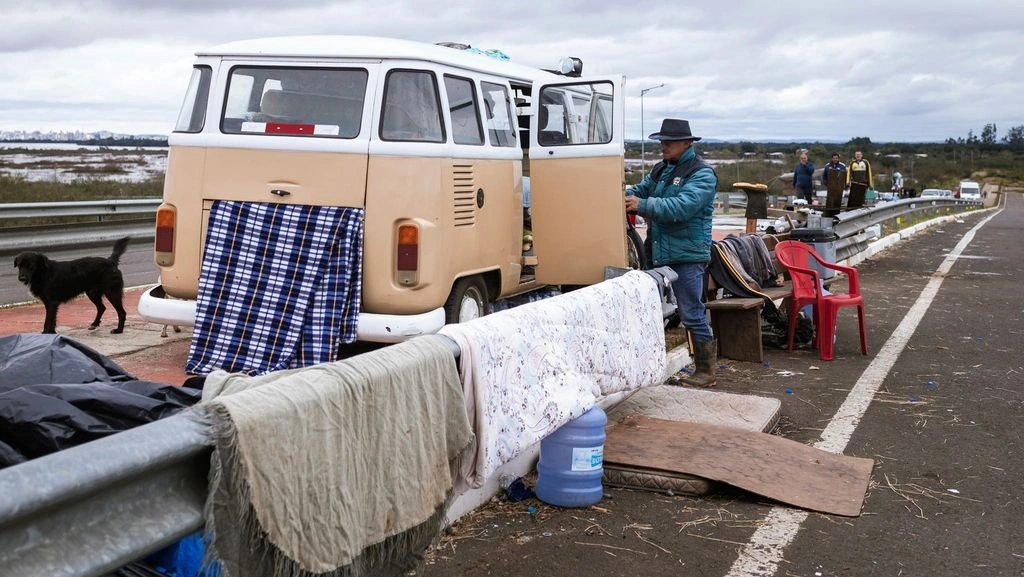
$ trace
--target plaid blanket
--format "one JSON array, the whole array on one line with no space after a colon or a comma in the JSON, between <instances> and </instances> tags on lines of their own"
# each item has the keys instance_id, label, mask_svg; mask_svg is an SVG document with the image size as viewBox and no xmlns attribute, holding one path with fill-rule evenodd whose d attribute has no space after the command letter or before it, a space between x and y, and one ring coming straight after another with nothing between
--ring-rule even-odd
<instances>
[{"instance_id":1,"label":"plaid blanket","mask_svg":"<svg viewBox=\"0 0 1024 577\"><path fill-rule=\"evenodd\" d=\"M363 220L364 210L352 208L216 201L211 208L200 277L196 321L185 371L200 375L216 370L257 374L293 367L302 367L333 360L341 343L354 342L360 301Z\"/></svg>"}]
</instances>

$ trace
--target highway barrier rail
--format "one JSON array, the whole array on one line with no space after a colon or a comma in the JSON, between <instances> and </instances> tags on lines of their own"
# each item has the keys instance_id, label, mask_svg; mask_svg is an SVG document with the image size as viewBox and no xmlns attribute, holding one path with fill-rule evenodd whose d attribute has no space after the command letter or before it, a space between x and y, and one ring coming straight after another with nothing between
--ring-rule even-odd
<instances>
[{"instance_id":1,"label":"highway barrier rail","mask_svg":"<svg viewBox=\"0 0 1024 577\"><path fill-rule=\"evenodd\" d=\"M153 240L155 212L161 199L131 199L123 200L0 204L0 254L13 254L24 250L51 251L69 247L104 246L123 236L144 240ZM884 234L939 216L981 208L981 202L948 198L912 198L841 213L834 227L839 240L837 247L837 258L843 259L862 250L874 226L881 226ZM63 216L87 216L97 218L94 222L71 224L28 226L11 226L12 222ZM131 215L136 218L121 220L108 220L111 215Z\"/></svg>"},{"instance_id":2,"label":"highway barrier rail","mask_svg":"<svg viewBox=\"0 0 1024 577\"><path fill-rule=\"evenodd\" d=\"M27 250L46 252L73 247L90 247L110 244L117 239L128 235L137 240L152 240L155 235L155 213L161 199L121 199L98 201L23 203L0 204L0 255L8 255ZM93 221L85 222L38 225L34 221L69 217L91 217Z\"/></svg>"}]
</instances>

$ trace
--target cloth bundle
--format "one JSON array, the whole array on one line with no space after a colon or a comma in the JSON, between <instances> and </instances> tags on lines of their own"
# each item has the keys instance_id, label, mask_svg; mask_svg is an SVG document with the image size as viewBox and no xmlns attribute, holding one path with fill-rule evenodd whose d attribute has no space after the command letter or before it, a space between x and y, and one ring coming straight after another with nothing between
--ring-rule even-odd
<instances>
[{"instance_id":1,"label":"cloth bundle","mask_svg":"<svg viewBox=\"0 0 1024 577\"><path fill-rule=\"evenodd\" d=\"M212 423L215 440L206 518L213 550L229 577L401 575L415 567L427 545L439 534L458 465L473 443L453 353L439 336L425 336L341 361L253 377L216 371L206 378L202 406Z\"/></svg>"},{"instance_id":2,"label":"cloth bundle","mask_svg":"<svg viewBox=\"0 0 1024 577\"><path fill-rule=\"evenodd\" d=\"M723 239L714 243L714 247L719 251L721 257L731 262L732 267L745 283L756 288L762 288L779 286L778 273L772 262L770 253L760 235L749 234L740 236L730 235Z\"/></svg>"}]
</instances>

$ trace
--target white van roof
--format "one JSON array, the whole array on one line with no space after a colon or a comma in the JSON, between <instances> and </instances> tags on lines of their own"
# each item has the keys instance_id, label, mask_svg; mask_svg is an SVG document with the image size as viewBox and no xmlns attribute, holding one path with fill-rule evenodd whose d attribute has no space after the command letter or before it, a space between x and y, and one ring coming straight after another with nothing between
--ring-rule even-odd
<instances>
[{"instance_id":1,"label":"white van roof","mask_svg":"<svg viewBox=\"0 0 1024 577\"><path fill-rule=\"evenodd\" d=\"M439 63L461 68L513 78L524 81L565 79L565 77L537 68L495 58L476 52L426 43L385 37L337 35L271 37L237 41L219 45L197 52L196 57L277 58L325 59L363 59L367 60L396 59L417 60Z\"/></svg>"}]
</instances>

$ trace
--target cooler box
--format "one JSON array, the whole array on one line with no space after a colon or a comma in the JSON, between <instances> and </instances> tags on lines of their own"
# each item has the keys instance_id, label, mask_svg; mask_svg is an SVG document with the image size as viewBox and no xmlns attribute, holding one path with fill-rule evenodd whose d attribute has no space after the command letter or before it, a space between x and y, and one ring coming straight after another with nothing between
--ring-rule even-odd
<instances>
[{"instance_id":1,"label":"cooler box","mask_svg":"<svg viewBox=\"0 0 1024 577\"><path fill-rule=\"evenodd\" d=\"M822 259L830 263L836 263L836 246L837 236L832 228L796 228L791 231L790 239L810 244ZM817 271L822 279L832 278L835 274L834 270L823 267L812 258L808 257L808 267Z\"/></svg>"}]
</instances>

